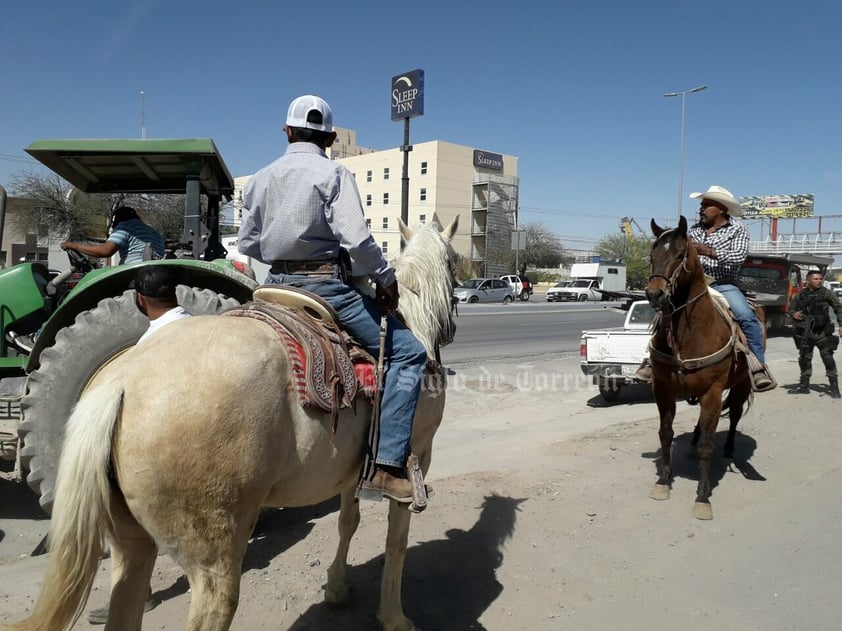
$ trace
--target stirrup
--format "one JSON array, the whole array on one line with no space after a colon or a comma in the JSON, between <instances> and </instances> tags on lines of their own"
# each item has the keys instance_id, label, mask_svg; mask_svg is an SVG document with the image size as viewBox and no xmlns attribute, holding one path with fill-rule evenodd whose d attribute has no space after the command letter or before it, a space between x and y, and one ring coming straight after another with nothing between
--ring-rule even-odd
<instances>
[{"instance_id":1,"label":"stirrup","mask_svg":"<svg viewBox=\"0 0 842 631\"><path fill-rule=\"evenodd\" d=\"M771 372L766 364L761 364L758 358L753 352L746 350L745 355L751 384L753 392L765 392L776 388L778 384ZM769 378L769 383L758 385L756 379L757 374L764 374Z\"/></svg>"},{"instance_id":2,"label":"stirrup","mask_svg":"<svg viewBox=\"0 0 842 631\"><path fill-rule=\"evenodd\" d=\"M750 378L753 392L766 392L775 389L778 385L775 379L767 367L763 367L761 370L752 372L750 374ZM757 384L757 375L764 375L769 378L769 383L763 384Z\"/></svg>"},{"instance_id":3,"label":"stirrup","mask_svg":"<svg viewBox=\"0 0 842 631\"><path fill-rule=\"evenodd\" d=\"M407 468L408 478L412 487L413 500L408 509L414 513L419 513L423 511L427 508L429 498L426 485L424 484L422 471L421 471L417 456L411 454L407 461Z\"/></svg>"}]
</instances>

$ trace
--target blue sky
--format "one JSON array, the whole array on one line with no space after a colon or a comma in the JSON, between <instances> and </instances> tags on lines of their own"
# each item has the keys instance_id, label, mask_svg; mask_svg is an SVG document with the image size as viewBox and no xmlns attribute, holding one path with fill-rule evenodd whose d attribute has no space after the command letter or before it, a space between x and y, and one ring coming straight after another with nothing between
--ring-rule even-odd
<instances>
[{"instance_id":1,"label":"blue sky","mask_svg":"<svg viewBox=\"0 0 842 631\"><path fill-rule=\"evenodd\" d=\"M682 100L660 95L707 84L708 90L686 96L684 214L692 218L698 205L686 195L717 183L740 195L815 193L817 215L842 214L842 83L840 79L842 6L838 1L605 1L601 0L362 2L135 0L30 1L5 3L0 51L3 87L0 91L0 184L8 186L12 172L36 169L22 149L37 138L140 137L140 90L144 90L147 137L212 137L234 175L250 174L284 151L282 127L288 101L302 93L318 93L332 105L336 125L357 130L359 144L384 150L402 144L402 124L389 120L390 77L418 67L426 72L425 116L411 120L411 142L442 140L519 157L521 222L542 221L572 247L583 247L618 229L619 217L631 216L647 231L650 217L667 220L676 216Z\"/></svg>"}]
</instances>

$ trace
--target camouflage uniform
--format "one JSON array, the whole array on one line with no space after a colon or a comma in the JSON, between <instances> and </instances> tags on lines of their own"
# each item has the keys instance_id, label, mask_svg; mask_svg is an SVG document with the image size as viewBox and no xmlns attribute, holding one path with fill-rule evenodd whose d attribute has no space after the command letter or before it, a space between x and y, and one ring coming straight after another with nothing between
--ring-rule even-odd
<instances>
[{"instance_id":1,"label":"camouflage uniform","mask_svg":"<svg viewBox=\"0 0 842 631\"><path fill-rule=\"evenodd\" d=\"M794 341L799 351L799 364L801 376L798 392L809 393L809 383L812 372L813 347L818 348L829 380L831 397L839 398L837 367L833 356L840 339L834 335L834 325L830 318L829 308L835 312L838 322L842 324L842 304L833 292L823 286L813 290L808 287L797 294L790 304L789 313L802 312L804 319L795 321Z\"/></svg>"}]
</instances>

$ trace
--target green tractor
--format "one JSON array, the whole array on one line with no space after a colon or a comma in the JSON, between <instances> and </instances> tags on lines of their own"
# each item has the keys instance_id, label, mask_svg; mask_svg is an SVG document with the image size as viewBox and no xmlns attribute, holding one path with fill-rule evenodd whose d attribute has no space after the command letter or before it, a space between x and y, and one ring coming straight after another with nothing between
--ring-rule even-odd
<instances>
[{"instance_id":1,"label":"green tractor","mask_svg":"<svg viewBox=\"0 0 842 631\"><path fill-rule=\"evenodd\" d=\"M149 323L135 306L135 291L129 287L137 268L151 262L93 269L85 257L69 249L70 269L56 276L42 262L22 263L0 270L0 457L15 464L0 471L0 476L18 481L24 478L40 497L40 505L49 513L54 499L54 486L66 419L92 376L109 361L135 344ZM227 253L219 239L220 201L233 197L234 181L211 139L161 140L43 140L34 142L26 151L83 193L180 194L185 198L184 232L174 256L153 263L173 267L179 279L178 302L194 315L215 313L250 300L256 284L252 270L241 263L224 259ZM6 193L0 186L0 243L4 224ZM22 341L38 332L33 345Z\"/></svg>"}]
</instances>

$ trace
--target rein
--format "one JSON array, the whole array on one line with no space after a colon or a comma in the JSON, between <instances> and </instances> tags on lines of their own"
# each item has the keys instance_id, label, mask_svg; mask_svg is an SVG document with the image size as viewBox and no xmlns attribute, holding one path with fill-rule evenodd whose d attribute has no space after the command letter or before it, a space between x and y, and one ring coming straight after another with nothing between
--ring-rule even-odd
<instances>
[{"instance_id":1,"label":"rein","mask_svg":"<svg viewBox=\"0 0 842 631\"><path fill-rule=\"evenodd\" d=\"M655 348L650 338L648 349L651 357L663 363L676 367L676 372L694 371L723 361L731 355L737 341L736 323L730 319L717 302L712 301L717 312L731 329L731 337L725 345L713 353L702 357L685 359L681 357L676 341L672 333L672 317L683 309L693 304L710 291L706 288L677 307L673 304L672 300L675 284L682 271L689 272L687 265L689 250L686 250L680 264L675 269L669 278L661 274L653 274L649 276L649 281L659 278L666 282L670 305L672 309L669 313L662 315L664 319L663 326L667 334L667 342L672 353L665 353Z\"/></svg>"},{"instance_id":2,"label":"rein","mask_svg":"<svg viewBox=\"0 0 842 631\"><path fill-rule=\"evenodd\" d=\"M681 358L676 342L672 334L671 319L671 314L667 316L666 325L668 344L673 354L663 352L654 347L651 338L648 347L651 358L677 368L676 372L694 371L712 365L719 363L729 357L734 350L737 341L736 322L730 320L720 307L714 302L717 312L731 329L731 336L724 346L713 353L702 357L686 359Z\"/></svg>"}]
</instances>

